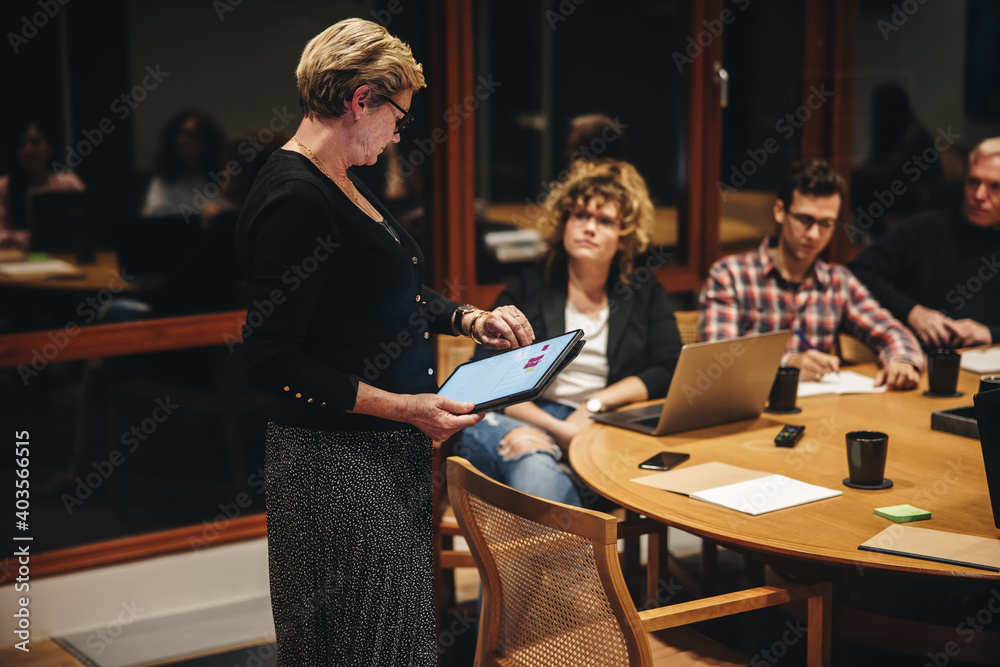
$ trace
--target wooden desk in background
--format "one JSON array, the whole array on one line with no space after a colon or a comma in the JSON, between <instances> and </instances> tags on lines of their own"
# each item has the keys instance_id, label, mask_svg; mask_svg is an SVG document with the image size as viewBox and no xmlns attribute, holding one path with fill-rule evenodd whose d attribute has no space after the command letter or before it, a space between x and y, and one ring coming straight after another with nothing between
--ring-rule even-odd
<instances>
[{"instance_id":1,"label":"wooden desk in background","mask_svg":"<svg viewBox=\"0 0 1000 667\"><path fill-rule=\"evenodd\" d=\"M119 269L117 253L112 250L96 251L94 264L78 264L73 253L55 253L51 255L52 259L62 260L78 268L80 275L71 277L54 277L47 275L36 275L13 278L0 272L0 285L25 289L55 290L85 292L94 292L103 289L112 289L116 291L128 291L132 288L123 280Z\"/></svg>"},{"instance_id":2,"label":"wooden desk in background","mask_svg":"<svg viewBox=\"0 0 1000 667\"><path fill-rule=\"evenodd\" d=\"M743 249L756 247L763 237L774 232L775 223L772 210L775 197L773 193L754 191L738 191L728 194L721 202L721 214L719 235L721 247ZM518 228L535 228L537 216L541 213L540 207L524 203L491 203L486 210L486 217L492 221L507 223ZM651 232L653 245L661 247L677 246L678 240L678 209L672 206L657 206L654 213L655 221Z\"/></svg>"},{"instance_id":3,"label":"wooden desk in background","mask_svg":"<svg viewBox=\"0 0 1000 667\"><path fill-rule=\"evenodd\" d=\"M12 332L59 328L73 324L82 325L94 323L98 307L117 294L135 292L135 286L123 279L119 269L117 253L111 249L95 252L95 263L79 265L73 253L59 254L53 253L50 258L62 260L77 267L77 275L54 277L43 272L15 277L0 272L0 332Z\"/></svg>"},{"instance_id":4,"label":"wooden desk in background","mask_svg":"<svg viewBox=\"0 0 1000 667\"><path fill-rule=\"evenodd\" d=\"M590 424L574 440L568 456L581 479L600 494L639 513L745 553L781 569L789 564L822 571L841 585L834 601L840 608L838 632L842 638L924 655L938 651L956 637L955 628L921 623L917 630L896 618L844 607L852 592L849 586L864 586L866 572L916 575L913 586L940 576L1000 590L1000 574L979 569L859 550L858 546L894 523L872 513L875 508L907 503L932 512L932 519L912 524L922 528L999 539L1000 530L994 526L979 441L930 429L932 411L970 405L980 375L962 370L958 381L963 397L947 399L925 398L926 374L917 390L882 394L830 395L798 399L799 415L763 415L756 419L657 438L609 426ZM692 456L685 466L717 461L771 473L842 491L843 496L754 516L629 481L653 473L638 469L638 463L661 451L685 452ZM895 482L891 490L857 491L841 484L847 473L845 435L849 430L885 431L889 436L886 476ZM974 648L988 656L983 664L1000 664L1000 640L995 632L978 633ZM803 437L793 449L777 448L772 440L785 423L806 425ZM877 367L867 363L851 369L873 377Z\"/></svg>"}]
</instances>

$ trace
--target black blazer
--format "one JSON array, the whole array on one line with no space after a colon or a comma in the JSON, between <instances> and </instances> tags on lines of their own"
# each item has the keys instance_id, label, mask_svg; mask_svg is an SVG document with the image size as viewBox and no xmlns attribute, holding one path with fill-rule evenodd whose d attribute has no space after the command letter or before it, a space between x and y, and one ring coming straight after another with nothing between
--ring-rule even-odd
<instances>
[{"instance_id":1,"label":"black blazer","mask_svg":"<svg viewBox=\"0 0 1000 667\"><path fill-rule=\"evenodd\" d=\"M665 397L682 345L670 301L658 280L647 271L645 282L632 277L632 282L626 285L615 276L609 280L608 291L610 314L608 341L609 385L629 376L637 376L646 386L651 399ZM566 269L555 265L552 270L555 280L546 282L538 268L525 270L509 282L493 305L493 309L505 305L516 305L532 324L537 341L566 332L565 314L568 275ZM485 358L491 352L479 347L474 358Z\"/></svg>"}]
</instances>

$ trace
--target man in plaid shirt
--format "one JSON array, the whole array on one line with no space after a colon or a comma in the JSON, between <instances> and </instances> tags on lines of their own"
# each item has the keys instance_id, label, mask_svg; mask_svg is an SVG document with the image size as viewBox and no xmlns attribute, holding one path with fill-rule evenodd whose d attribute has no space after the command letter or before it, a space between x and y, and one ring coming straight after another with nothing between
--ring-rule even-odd
<instances>
[{"instance_id":1,"label":"man in plaid shirt","mask_svg":"<svg viewBox=\"0 0 1000 667\"><path fill-rule=\"evenodd\" d=\"M917 384L926 360L914 335L873 298L865 286L846 268L817 259L832 238L844 196L843 179L822 160L808 160L795 163L781 185L774 206L774 216L779 228L777 234L764 240L757 251L723 258L712 265L699 302L699 340L712 340L785 329L798 332L791 337L781 364L800 368L802 380L816 380L839 369L839 358L833 354L836 336L842 330L878 352L882 367L876 377L876 387L885 384L892 389L913 389Z\"/></svg>"}]
</instances>

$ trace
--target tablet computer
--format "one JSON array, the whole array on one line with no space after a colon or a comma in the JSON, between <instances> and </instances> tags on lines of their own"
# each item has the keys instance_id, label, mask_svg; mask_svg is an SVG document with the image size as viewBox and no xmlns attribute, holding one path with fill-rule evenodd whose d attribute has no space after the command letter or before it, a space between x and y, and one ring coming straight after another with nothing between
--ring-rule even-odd
<instances>
[{"instance_id":1,"label":"tablet computer","mask_svg":"<svg viewBox=\"0 0 1000 667\"><path fill-rule=\"evenodd\" d=\"M533 400L540 396L548 385L580 351L585 343L582 330L577 329L547 340L537 341L525 347L501 352L485 359L467 362L458 366L441 387L437 394L459 401L471 401L475 403L474 412L496 411L517 403Z\"/></svg>"}]
</instances>

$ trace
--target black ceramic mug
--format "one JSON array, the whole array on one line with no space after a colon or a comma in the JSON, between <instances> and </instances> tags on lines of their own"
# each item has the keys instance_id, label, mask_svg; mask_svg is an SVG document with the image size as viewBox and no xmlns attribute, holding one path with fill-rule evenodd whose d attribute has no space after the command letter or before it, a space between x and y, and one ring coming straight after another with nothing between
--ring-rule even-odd
<instances>
[{"instance_id":1,"label":"black ceramic mug","mask_svg":"<svg viewBox=\"0 0 1000 667\"><path fill-rule=\"evenodd\" d=\"M956 393L957 383L960 369L961 355L956 351L949 349L934 349L927 352L927 364L929 387L929 394L941 396L951 396Z\"/></svg>"},{"instance_id":2,"label":"black ceramic mug","mask_svg":"<svg viewBox=\"0 0 1000 667\"><path fill-rule=\"evenodd\" d=\"M780 413L797 411L796 406L796 401L799 378L799 369L795 367L779 367L770 392L767 410Z\"/></svg>"},{"instance_id":3,"label":"black ceramic mug","mask_svg":"<svg viewBox=\"0 0 1000 667\"><path fill-rule=\"evenodd\" d=\"M887 455L888 435L884 433L875 431L853 431L846 434L846 445L848 462L849 478L852 483L862 486L874 486L883 483Z\"/></svg>"}]
</instances>

